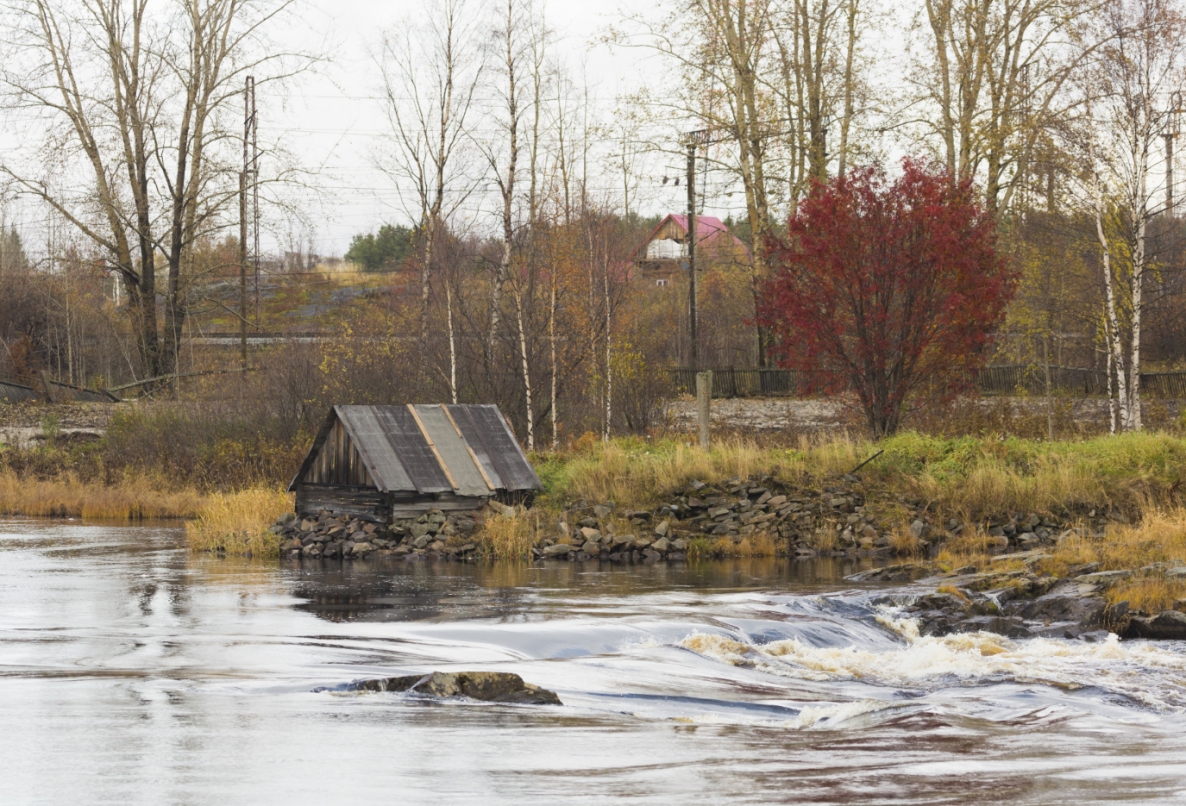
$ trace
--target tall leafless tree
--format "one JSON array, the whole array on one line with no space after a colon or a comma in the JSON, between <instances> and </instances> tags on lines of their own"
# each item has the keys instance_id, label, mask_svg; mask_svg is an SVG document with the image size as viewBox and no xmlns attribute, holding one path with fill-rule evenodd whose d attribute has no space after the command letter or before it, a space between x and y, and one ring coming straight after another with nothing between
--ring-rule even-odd
<instances>
[{"instance_id":1,"label":"tall leafless tree","mask_svg":"<svg viewBox=\"0 0 1186 806\"><path fill-rule=\"evenodd\" d=\"M231 204L237 191L235 153L237 94L243 77L283 57L263 39L268 28L289 10L292 0L183 0L167 6L142 0L29 0L8 5L3 11L8 52L1 77L9 106L34 115L45 130L45 145L29 159L0 162L0 168L23 193L39 198L102 250L125 287L137 335L141 372L150 377L173 373L187 312L186 263L192 244L232 220ZM158 266L167 272L163 295L157 289ZM157 297L164 299L164 324L158 322Z\"/></svg>"},{"instance_id":2,"label":"tall leafless tree","mask_svg":"<svg viewBox=\"0 0 1186 806\"><path fill-rule=\"evenodd\" d=\"M427 0L420 14L399 24L384 36L379 61L389 132L388 147L377 163L410 201L408 213L418 224L420 239L420 339L428 340L431 283L437 243L447 222L483 180L485 173L469 152L476 94L483 76L485 51L480 40L480 18L466 6L465 0ZM450 349L451 394L456 401L456 356L451 284L446 277Z\"/></svg>"}]
</instances>

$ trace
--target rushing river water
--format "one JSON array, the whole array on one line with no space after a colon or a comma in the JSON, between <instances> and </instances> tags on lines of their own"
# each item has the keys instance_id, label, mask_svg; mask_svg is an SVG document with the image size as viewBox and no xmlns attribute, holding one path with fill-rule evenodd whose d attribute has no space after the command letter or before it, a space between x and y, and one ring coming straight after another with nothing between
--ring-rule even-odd
<instances>
[{"instance_id":1,"label":"rushing river water","mask_svg":"<svg viewBox=\"0 0 1186 806\"><path fill-rule=\"evenodd\" d=\"M688 567L593 568L442 565L304 565L217 559L186 554L177 528L6 521L0 532L0 803L284 804L637 802L642 803L1186 803L1186 645L1006 639L983 634L919 639L908 622L870 600L906 588L854 587L841 578L856 568L831 562L743 561ZM563 707L429 701L399 694L322 691L354 680L436 670L516 671L527 681L558 691Z\"/></svg>"}]
</instances>

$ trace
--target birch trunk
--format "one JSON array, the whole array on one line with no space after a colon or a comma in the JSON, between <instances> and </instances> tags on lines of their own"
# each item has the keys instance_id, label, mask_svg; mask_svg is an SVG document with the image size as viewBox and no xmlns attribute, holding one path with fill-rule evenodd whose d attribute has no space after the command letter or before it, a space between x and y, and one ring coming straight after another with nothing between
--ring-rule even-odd
<instances>
[{"instance_id":1,"label":"birch trunk","mask_svg":"<svg viewBox=\"0 0 1186 806\"><path fill-rule=\"evenodd\" d=\"M534 417L532 395L532 387L523 313L522 298L520 291L516 287L515 292L516 313L520 351L522 363L522 370L525 388L526 423L527 431L527 449L530 451L535 449L534 438Z\"/></svg>"},{"instance_id":2,"label":"birch trunk","mask_svg":"<svg viewBox=\"0 0 1186 806\"><path fill-rule=\"evenodd\" d=\"M845 61L843 91L843 112L841 126L837 175L844 176L847 170L850 128L853 116L854 96L854 56L858 36L857 19L859 8L859 0L849 0L847 10L847 43Z\"/></svg>"},{"instance_id":3,"label":"birch trunk","mask_svg":"<svg viewBox=\"0 0 1186 806\"><path fill-rule=\"evenodd\" d=\"M1131 283L1132 318L1129 374L1128 429L1138 431L1142 429L1140 383L1143 275L1146 263L1147 193L1148 152L1147 148L1142 151L1139 161L1139 171L1138 198L1134 200L1132 216L1135 234Z\"/></svg>"},{"instance_id":4,"label":"birch trunk","mask_svg":"<svg viewBox=\"0 0 1186 806\"><path fill-rule=\"evenodd\" d=\"M1105 310L1107 322L1109 356L1117 383L1117 398L1119 421L1125 428L1129 422L1127 389L1122 348L1120 337L1110 250L1103 223L1104 209L1101 185L1095 158L1093 134L1088 143L1088 150L1092 173L1092 202L1098 242L1101 248L1101 256L1105 288Z\"/></svg>"},{"instance_id":5,"label":"birch trunk","mask_svg":"<svg viewBox=\"0 0 1186 806\"><path fill-rule=\"evenodd\" d=\"M451 288L451 283L447 277L445 284L446 294L447 321L450 367L450 392L452 403L458 404L457 381L457 358Z\"/></svg>"},{"instance_id":6,"label":"birch trunk","mask_svg":"<svg viewBox=\"0 0 1186 806\"><path fill-rule=\"evenodd\" d=\"M604 440L608 442L611 433L612 417L612 402L613 382L611 360L611 311L608 275L608 259L603 260L603 279L605 318L605 355L606 377L605 406L605 421Z\"/></svg>"},{"instance_id":7,"label":"birch trunk","mask_svg":"<svg viewBox=\"0 0 1186 806\"><path fill-rule=\"evenodd\" d=\"M1114 368L1113 354L1110 348L1105 350L1106 360L1107 383L1109 402L1109 432L1113 434L1117 433L1118 423L1118 415L1117 400L1113 376ZM1105 322L1105 338L1110 343L1111 338L1110 329Z\"/></svg>"},{"instance_id":8,"label":"birch trunk","mask_svg":"<svg viewBox=\"0 0 1186 806\"><path fill-rule=\"evenodd\" d=\"M550 403L550 415L552 430L552 451L558 451L559 444L557 410L558 372L556 342L556 330L557 294L555 272L554 268L551 272L550 288L549 329L551 374Z\"/></svg>"}]
</instances>

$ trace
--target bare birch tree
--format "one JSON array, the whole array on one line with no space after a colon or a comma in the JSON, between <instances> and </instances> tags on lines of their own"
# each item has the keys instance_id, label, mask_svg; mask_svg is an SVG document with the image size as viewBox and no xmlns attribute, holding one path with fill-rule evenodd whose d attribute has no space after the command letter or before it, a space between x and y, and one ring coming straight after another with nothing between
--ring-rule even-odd
<instances>
[{"instance_id":1,"label":"bare birch tree","mask_svg":"<svg viewBox=\"0 0 1186 806\"><path fill-rule=\"evenodd\" d=\"M502 290L511 266L516 230L516 187L520 149L520 129L524 112L524 71L531 56L524 39L528 31L526 16L531 12L514 0L508 0L500 14L495 39L497 44L498 58L496 90L501 108L498 114L502 138L500 142L486 144L485 151L499 199L502 242L500 256L491 285L487 346L492 350L496 341L501 314Z\"/></svg>"},{"instance_id":2,"label":"bare birch tree","mask_svg":"<svg viewBox=\"0 0 1186 806\"><path fill-rule=\"evenodd\" d=\"M383 37L379 61L389 133L389 149L379 157L378 166L392 179L400 193L410 196L410 214L417 223L420 251L420 342L428 341L431 283L438 241L446 224L483 179L483 171L467 152L472 134L472 114L483 71L483 49L478 37L479 18L470 16L464 0L427 0L417 24L407 19ZM450 366L448 376L451 398L457 403L457 360L452 273L445 272L446 318Z\"/></svg>"},{"instance_id":3,"label":"bare birch tree","mask_svg":"<svg viewBox=\"0 0 1186 806\"><path fill-rule=\"evenodd\" d=\"M791 211L813 177L822 179L838 163L826 144L828 128L839 120L841 136L840 165L844 166L855 140L853 122L863 111L860 101L860 44L865 16L858 0L680 0L653 13L629 15L622 30L615 31L610 40L618 45L647 48L661 56L672 68L673 79L633 99L649 106L654 117L675 115L687 128L706 129L710 140L723 144L707 156L713 169L736 178L744 194L746 217L752 237L751 284L755 304L768 269L764 246L781 200ZM759 364L766 363L765 333L756 328ZM668 133L667 150L681 133Z\"/></svg>"},{"instance_id":4,"label":"bare birch tree","mask_svg":"<svg viewBox=\"0 0 1186 806\"><path fill-rule=\"evenodd\" d=\"M1091 208L1100 249L1105 291L1106 332L1116 383L1120 427L1125 430L1142 429L1140 378L1146 283L1152 269L1148 239L1149 223L1163 211L1155 199L1157 146L1167 131L1186 78L1186 17L1172 0L1111 0L1101 16L1102 44L1088 67L1084 84L1089 102L1085 136L1089 169Z\"/></svg>"}]
</instances>

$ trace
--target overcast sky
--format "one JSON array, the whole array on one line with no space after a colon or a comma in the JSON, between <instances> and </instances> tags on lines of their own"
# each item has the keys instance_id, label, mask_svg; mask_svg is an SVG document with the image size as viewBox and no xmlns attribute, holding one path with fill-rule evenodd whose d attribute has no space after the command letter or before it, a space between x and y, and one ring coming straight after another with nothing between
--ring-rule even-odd
<instances>
[{"instance_id":1,"label":"overcast sky","mask_svg":"<svg viewBox=\"0 0 1186 806\"><path fill-rule=\"evenodd\" d=\"M285 201L303 213L300 219L285 215L280 205L264 205L263 252L297 248L323 255L343 255L354 235L372 231L384 223L413 223L391 179L375 167L376 152L388 130L380 94L380 79L374 57L384 32L423 16L426 0L299 0L298 15L273 33L278 48L313 52L325 55L317 70L300 74L283 86L262 82L259 88L259 139L262 146L280 145L311 173L307 189L287 185ZM643 49L608 48L598 42L609 26L621 20L630 0L535 0L546 3L545 14L555 40L554 52L566 62L570 80L579 88L587 84L594 108L591 121L611 122L617 98L646 84L655 89L666 85L669 66ZM673 182L686 168L674 135L689 123L672 120L667 134L673 154L649 154L635 170L640 177L630 209L646 214L662 214L686 209L686 185ZM744 196L735 178L720 171L698 176L702 214L744 217ZM0 149L7 157L20 152L34 160L41 139L35 112L10 113L0 124ZM590 191L595 200L621 206L621 178L605 165L614 145L610 140L590 154ZM35 203L19 199L4 210L10 222L16 222L31 252L45 251L47 212ZM483 234L498 230L492 194L478 194L457 223ZM883 72L903 50L900 37L882 38L888 54L878 54L876 64ZM472 12L489 11L494 0L468 0ZM270 174L267 155L261 174ZM654 4L647 13L663 13ZM272 169L282 161L272 157Z\"/></svg>"},{"instance_id":2,"label":"overcast sky","mask_svg":"<svg viewBox=\"0 0 1186 806\"><path fill-rule=\"evenodd\" d=\"M311 40L323 32L333 61L323 66L320 75L305 77L292 90L282 112L269 104L278 120L271 121L260 115L261 140L266 140L270 126L285 133L284 142L311 167L321 167L324 186L332 192L308 200L315 221L322 222L314 236L315 249L326 254L343 254L353 234L373 230L383 222L407 222L392 181L374 168L373 153L386 127L379 98L377 69L371 57L382 31L420 12L423 0L308 0L315 16L310 18ZM547 18L574 73L584 69L598 104L609 110L621 90L635 87L643 74L657 66L641 52L596 46L596 36L620 15L613 4L551 0L546 9ZM674 175L681 169L676 160L659 159L650 166L658 178L643 190L644 212L665 212L686 206L684 187L662 186L660 174ZM479 220L494 210L472 212ZM494 222L474 221L480 228Z\"/></svg>"}]
</instances>

